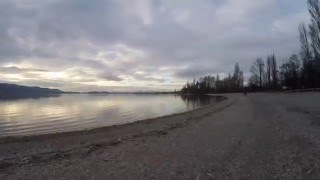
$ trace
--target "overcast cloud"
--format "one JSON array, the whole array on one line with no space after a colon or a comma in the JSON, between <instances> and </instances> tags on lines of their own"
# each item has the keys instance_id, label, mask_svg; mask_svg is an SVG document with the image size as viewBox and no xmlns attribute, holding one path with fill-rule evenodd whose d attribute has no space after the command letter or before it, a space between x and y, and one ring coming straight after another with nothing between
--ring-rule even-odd
<instances>
[{"instance_id":1,"label":"overcast cloud","mask_svg":"<svg viewBox=\"0 0 320 180\"><path fill-rule=\"evenodd\" d=\"M219 73L223 76L232 71L235 62L239 62L241 68L248 74L249 68L256 57L265 57L269 54L275 53L279 60L299 51L298 26L300 22L309 20L305 0L152 0L24 0L0 0L0 82L11 82L26 85L34 85L78 91L97 90L115 91L164 90L178 89L187 80L204 75Z\"/></svg>"}]
</instances>

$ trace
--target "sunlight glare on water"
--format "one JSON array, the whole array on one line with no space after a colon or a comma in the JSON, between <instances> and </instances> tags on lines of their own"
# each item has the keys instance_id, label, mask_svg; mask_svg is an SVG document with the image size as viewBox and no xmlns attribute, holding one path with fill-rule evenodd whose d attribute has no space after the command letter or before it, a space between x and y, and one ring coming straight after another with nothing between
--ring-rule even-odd
<instances>
[{"instance_id":1,"label":"sunlight glare on water","mask_svg":"<svg viewBox=\"0 0 320 180\"><path fill-rule=\"evenodd\" d=\"M128 123L145 119L158 117L191 110L210 103L216 101L216 97L211 96L186 96L164 95L135 95L131 94L127 95L91 95L83 94L81 95L63 95L59 97L55 97L36 99L26 99L6 101L0 101L0 137L11 136L20 136L53 133L87 129Z\"/></svg>"}]
</instances>

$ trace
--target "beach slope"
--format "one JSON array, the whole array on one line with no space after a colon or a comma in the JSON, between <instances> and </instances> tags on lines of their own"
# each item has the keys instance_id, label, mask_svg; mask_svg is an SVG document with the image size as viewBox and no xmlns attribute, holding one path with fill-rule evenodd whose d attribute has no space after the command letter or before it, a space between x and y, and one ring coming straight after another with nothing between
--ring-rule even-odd
<instances>
[{"instance_id":1,"label":"beach slope","mask_svg":"<svg viewBox=\"0 0 320 180\"><path fill-rule=\"evenodd\" d=\"M66 133L14 139L0 139L0 179L46 179L50 177L54 179L211 179L305 179L320 179L320 154L318 150L320 146L320 93L294 93L288 94L258 93L245 96L241 94L227 94L228 99L220 102L194 111L148 120L126 125L110 127L87 131Z\"/></svg>"}]
</instances>

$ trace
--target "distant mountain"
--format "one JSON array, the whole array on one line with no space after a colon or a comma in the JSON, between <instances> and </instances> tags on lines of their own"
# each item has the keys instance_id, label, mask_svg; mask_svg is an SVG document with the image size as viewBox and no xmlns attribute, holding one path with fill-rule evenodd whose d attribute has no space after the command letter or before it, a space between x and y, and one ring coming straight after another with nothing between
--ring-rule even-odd
<instances>
[{"instance_id":1,"label":"distant mountain","mask_svg":"<svg viewBox=\"0 0 320 180\"><path fill-rule=\"evenodd\" d=\"M20 85L4 83L0 83L0 99L11 99L30 98L38 98L43 97L58 96L64 92L58 89L54 89L37 87L20 86Z\"/></svg>"}]
</instances>

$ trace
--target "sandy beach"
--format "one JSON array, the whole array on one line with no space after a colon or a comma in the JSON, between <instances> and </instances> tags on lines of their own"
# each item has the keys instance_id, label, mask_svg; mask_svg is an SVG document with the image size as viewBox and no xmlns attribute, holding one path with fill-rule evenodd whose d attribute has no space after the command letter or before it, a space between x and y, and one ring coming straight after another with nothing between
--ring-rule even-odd
<instances>
[{"instance_id":1,"label":"sandy beach","mask_svg":"<svg viewBox=\"0 0 320 180\"><path fill-rule=\"evenodd\" d=\"M157 118L124 125L102 128L93 130L19 138L0 138L0 179L67 179L225 179L265 179L320 178L320 154L318 150L320 146L320 93L294 93L288 94L256 93L245 96L241 94L231 94L225 95L228 99L219 102L199 109L184 113Z\"/></svg>"}]
</instances>

